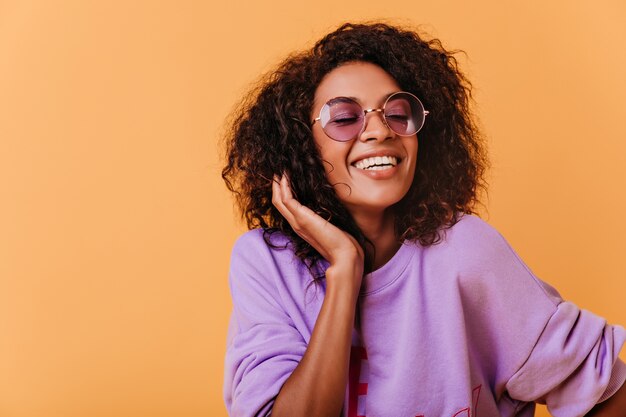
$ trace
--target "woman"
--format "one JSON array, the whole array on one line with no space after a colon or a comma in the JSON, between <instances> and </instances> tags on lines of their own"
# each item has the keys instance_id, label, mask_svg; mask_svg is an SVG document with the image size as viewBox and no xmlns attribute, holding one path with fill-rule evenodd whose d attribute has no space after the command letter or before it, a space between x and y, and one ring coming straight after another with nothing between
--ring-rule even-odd
<instances>
[{"instance_id":1,"label":"woman","mask_svg":"<svg viewBox=\"0 0 626 417\"><path fill-rule=\"evenodd\" d=\"M497 232L473 214L487 164L480 136L469 111L470 87L450 53L437 40L425 41L413 32L382 24L360 25L346 24L319 41L312 50L289 58L270 74L237 112L228 141L228 162L222 174L230 190L234 191L251 231L240 238L233 251L230 278L234 309L230 325L225 375L225 400L232 416L339 416L404 416L533 416L535 402L545 402L555 416L580 416L593 409L599 415L624 415L626 366L616 357L626 337L625 330L563 301L555 290L534 276Z\"/></svg>"}]
</instances>

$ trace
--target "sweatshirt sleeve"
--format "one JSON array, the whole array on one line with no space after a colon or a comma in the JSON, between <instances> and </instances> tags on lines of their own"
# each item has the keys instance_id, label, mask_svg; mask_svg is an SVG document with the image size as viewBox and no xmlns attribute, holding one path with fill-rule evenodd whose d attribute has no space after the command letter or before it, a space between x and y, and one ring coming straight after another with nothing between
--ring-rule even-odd
<instances>
[{"instance_id":1,"label":"sweatshirt sleeve","mask_svg":"<svg viewBox=\"0 0 626 417\"><path fill-rule=\"evenodd\" d=\"M270 414L275 399L285 381L297 366L306 349L306 342L283 305L280 286L281 272L263 239L261 230L247 233L237 241L232 253L229 280L233 303L233 309L228 334L224 376L224 397L229 415L234 417L265 416Z\"/></svg>"},{"instance_id":2,"label":"sweatshirt sleeve","mask_svg":"<svg viewBox=\"0 0 626 417\"><path fill-rule=\"evenodd\" d=\"M599 403L609 398L620 388L626 378L626 365L617 357L626 338L626 332L623 327L610 325L603 319L585 310L580 309L570 302L561 302L547 323L526 361L507 383L506 388L512 398L524 401L533 401L546 404L551 414L556 417L582 416Z\"/></svg>"},{"instance_id":3,"label":"sweatshirt sleeve","mask_svg":"<svg viewBox=\"0 0 626 417\"><path fill-rule=\"evenodd\" d=\"M464 301L468 306L469 325L473 335L486 341L481 343L482 355L496 360L496 395L506 394L512 399L523 403L534 402L546 404L554 417L575 417L584 415L598 403L607 399L619 389L626 378L626 367L618 356L626 338L626 330L621 326L607 324L606 320L563 299L555 289L535 276L501 235L481 220L467 217L461 241L466 259L462 264L471 266L469 275L475 277L466 284ZM471 239L472 246L465 244Z\"/></svg>"}]
</instances>

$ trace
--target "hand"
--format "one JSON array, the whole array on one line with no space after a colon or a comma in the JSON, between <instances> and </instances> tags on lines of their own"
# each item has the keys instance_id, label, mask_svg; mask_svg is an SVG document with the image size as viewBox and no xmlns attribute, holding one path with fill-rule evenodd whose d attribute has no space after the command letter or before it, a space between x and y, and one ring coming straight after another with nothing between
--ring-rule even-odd
<instances>
[{"instance_id":1,"label":"hand","mask_svg":"<svg viewBox=\"0 0 626 417\"><path fill-rule=\"evenodd\" d=\"M277 417L298 415L317 416L339 416L342 407L349 368L351 343L356 314L356 307L363 274L364 253L358 242L351 236L294 199L287 176L280 178L275 176L272 186L272 202L289 223L295 232L317 250L331 264L326 271L326 290L321 308L314 327L305 353L297 366L282 387L273 406L272 415Z\"/></svg>"},{"instance_id":2,"label":"hand","mask_svg":"<svg viewBox=\"0 0 626 417\"><path fill-rule=\"evenodd\" d=\"M312 246L329 262L330 266L326 272L327 279L336 272L340 275L350 272L357 290L360 286L363 273L364 255L363 250L354 237L330 223L307 207L298 202L293 196L287 176L283 174L282 178L274 177L272 188L273 193L272 202L289 223L295 232Z\"/></svg>"}]
</instances>

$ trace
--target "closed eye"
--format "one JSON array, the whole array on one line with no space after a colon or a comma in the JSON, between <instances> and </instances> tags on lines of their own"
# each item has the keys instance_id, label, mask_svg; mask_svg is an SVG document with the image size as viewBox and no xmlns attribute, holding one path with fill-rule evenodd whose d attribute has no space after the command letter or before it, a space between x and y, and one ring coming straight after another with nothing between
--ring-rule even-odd
<instances>
[{"instance_id":1,"label":"closed eye","mask_svg":"<svg viewBox=\"0 0 626 417\"><path fill-rule=\"evenodd\" d=\"M352 124L356 123L360 121L360 117L352 115L338 115L329 121L329 123L343 125Z\"/></svg>"},{"instance_id":2,"label":"closed eye","mask_svg":"<svg viewBox=\"0 0 626 417\"><path fill-rule=\"evenodd\" d=\"M385 117L389 119L401 121L405 121L409 119L409 116L405 114L385 114Z\"/></svg>"}]
</instances>

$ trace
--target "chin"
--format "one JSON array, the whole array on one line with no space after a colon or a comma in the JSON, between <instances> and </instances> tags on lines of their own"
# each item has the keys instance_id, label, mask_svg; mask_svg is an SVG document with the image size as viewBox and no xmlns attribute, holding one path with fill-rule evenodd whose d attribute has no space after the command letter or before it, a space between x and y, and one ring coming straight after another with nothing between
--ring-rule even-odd
<instances>
[{"instance_id":1,"label":"chin","mask_svg":"<svg viewBox=\"0 0 626 417\"><path fill-rule=\"evenodd\" d=\"M344 205L357 210L380 211L384 211L401 201L406 193L393 196L387 193L379 196L373 195L369 195L365 198L359 199L350 199L350 201L343 201Z\"/></svg>"}]
</instances>

